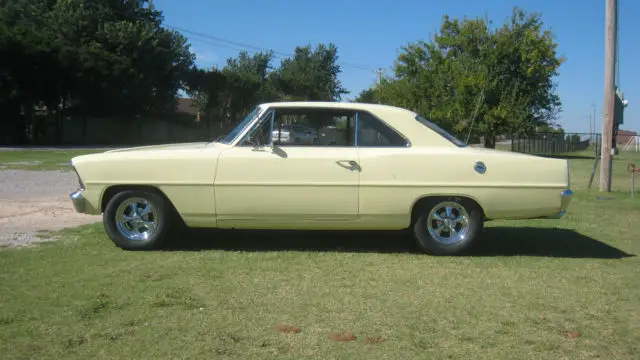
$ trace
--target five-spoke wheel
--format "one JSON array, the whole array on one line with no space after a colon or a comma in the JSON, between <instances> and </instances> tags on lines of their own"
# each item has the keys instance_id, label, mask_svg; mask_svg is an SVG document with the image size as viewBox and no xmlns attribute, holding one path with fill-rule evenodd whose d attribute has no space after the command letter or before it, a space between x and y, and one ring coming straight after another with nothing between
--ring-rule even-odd
<instances>
[{"instance_id":1,"label":"five-spoke wheel","mask_svg":"<svg viewBox=\"0 0 640 360\"><path fill-rule=\"evenodd\" d=\"M147 249L157 248L166 238L171 224L171 211L163 197L154 192L145 190L126 190L118 193L110 199L105 208L103 219L106 232L114 243L121 248L130 250Z\"/></svg>"},{"instance_id":2,"label":"five-spoke wheel","mask_svg":"<svg viewBox=\"0 0 640 360\"><path fill-rule=\"evenodd\" d=\"M437 255L449 255L458 254L468 250L483 227L483 217L481 209L476 205L468 200L456 198L442 198L438 199L431 199L418 208L419 213L414 224L414 234L420 248L424 251Z\"/></svg>"}]
</instances>

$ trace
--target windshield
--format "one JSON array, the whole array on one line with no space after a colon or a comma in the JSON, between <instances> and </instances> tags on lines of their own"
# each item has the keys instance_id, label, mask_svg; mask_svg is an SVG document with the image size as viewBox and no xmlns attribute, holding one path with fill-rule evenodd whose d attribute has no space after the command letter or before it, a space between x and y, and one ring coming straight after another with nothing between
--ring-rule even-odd
<instances>
[{"instance_id":1,"label":"windshield","mask_svg":"<svg viewBox=\"0 0 640 360\"><path fill-rule=\"evenodd\" d=\"M455 137L443 129L438 126L434 123L416 114L416 120L428 127L454 144L459 147L465 147L468 145Z\"/></svg>"},{"instance_id":2,"label":"windshield","mask_svg":"<svg viewBox=\"0 0 640 360\"><path fill-rule=\"evenodd\" d=\"M230 132L219 140L220 143L229 144L234 141L234 140L244 129L256 116L261 110L261 107L256 107Z\"/></svg>"}]
</instances>

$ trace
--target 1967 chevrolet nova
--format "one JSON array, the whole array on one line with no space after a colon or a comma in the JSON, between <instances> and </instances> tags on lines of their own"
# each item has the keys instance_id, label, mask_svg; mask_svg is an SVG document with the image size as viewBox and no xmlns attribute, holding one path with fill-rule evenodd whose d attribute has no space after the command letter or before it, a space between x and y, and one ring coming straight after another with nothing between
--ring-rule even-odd
<instances>
[{"instance_id":1,"label":"1967 chevrolet nova","mask_svg":"<svg viewBox=\"0 0 640 360\"><path fill-rule=\"evenodd\" d=\"M332 102L283 102L260 104L227 135L215 142L176 144L119 149L72 158L72 166L79 176L80 188L70 196L77 213L102 214L105 230L115 244L124 249L150 249L159 246L176 222L192 227L252 229L349 230L410 230L423 251L436 255L462 253L475 243L486 221L496 219L557 218L564 215L571 200L569 161L470 147L426 119L409 110L384 105ZM288 130L286 141L281 141L281 129L292 129L291 124L308 130L313 137L298 138Z\"/></svg>"}]
</instances>

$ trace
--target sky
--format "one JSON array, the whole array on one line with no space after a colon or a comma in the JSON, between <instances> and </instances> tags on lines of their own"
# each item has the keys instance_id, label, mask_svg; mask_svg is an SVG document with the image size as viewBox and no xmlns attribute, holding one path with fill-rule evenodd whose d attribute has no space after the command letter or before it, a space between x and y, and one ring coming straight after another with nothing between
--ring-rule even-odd
<instances>
[{"instance_id":1,"label":"sky","mask_svg":"<svg viewBox=\"0 0 640 360\"><path fill-rule=\"evenodd\" d=\"M344 87L351 92L342 99L351 100L377 80L376 69L382 68L386 74L392 75L392 67L403 45L420 40L427 40L438 30L444 14L458 18L474 18L487 16L495 25L503 23L510 15L515 5L527 11L541 13L545 26L552 31L559 45L558 52L567 59L559 70L559 75L556 80L563 107L558 123L568 132L590 132L590 120L595 104L597 132L601 132L604 78L605 0L412 0L247 0L225 1L195 0L154 0L155 7L163 12L165 25L183 29L197 58L197 64L204 67L223 66L227 58L235 56L242 50L272 50L280 55L292 54L295 47L330 42L336 44L342 72L339 77ZM618 0L619 14L619 86L629 102L621 129L640 131L640 9L640 0Z\"/></svg>"}]
</instances>

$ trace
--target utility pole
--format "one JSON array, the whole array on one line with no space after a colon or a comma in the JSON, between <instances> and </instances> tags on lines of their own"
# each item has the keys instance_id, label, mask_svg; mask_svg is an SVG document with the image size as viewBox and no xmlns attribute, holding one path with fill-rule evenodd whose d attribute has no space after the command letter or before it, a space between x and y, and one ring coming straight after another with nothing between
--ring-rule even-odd
<instances>
[{"instance_id":1,"label":"utility pole","mask_svg":"<svg viewBox=\"0 0 640 360\"><path fill-rule=\"evenodd\" d=\"M382 68L378 68L376 71L378 78L378 85L381 84L382 78L383 70Z\"/></svg>"},{"instance_id":2,"label":"utility pole","mask_svg":"<svg viewBox=\"0 0 640 360\"><path fill-rule=\"evenodd\" d=\"M617 30L617 0L606 0L606 26L605 49L604 94L602 130L601 153L600 184L600 192L611 192L612 163L612 150L614 119L615 93L616 48Z\"/></svg>"},{"instance_id":3,"label":"utility pole","mask_svg":"<svg viewBox=\"0 0 640 360\"><path fill-rule=\"evenodd\" d=\"M379 68L376 70L378 81L377 85L380 86L382 81L383 71L383 69L381 68ZM379 98L378 99L378 104L382 103L381 102Z\"/></svg>"},{"instance_id":4,"label":"utility pole","mask_svg":"<svg viewBox=\"0 0 640 360\"><path fill-rule=\"evenodd\" d=\"M593 129L594 133L597 133L596 128L597 128L596 125L596 104L594 103L592 103L593 112L592 116L593 125Z\"/></svg>"},{"instance_id":5,"label":"utility pole","mask_svg":"<svg viewBox=\"0 0 640 360\"><path fill-rule=\"evenodd\" d=\"M595 129L593 127L593 119L590 117L593 115L589 114L589 138L592 144L593 144L593 134Z\"/></svg>"}]
</instances>

